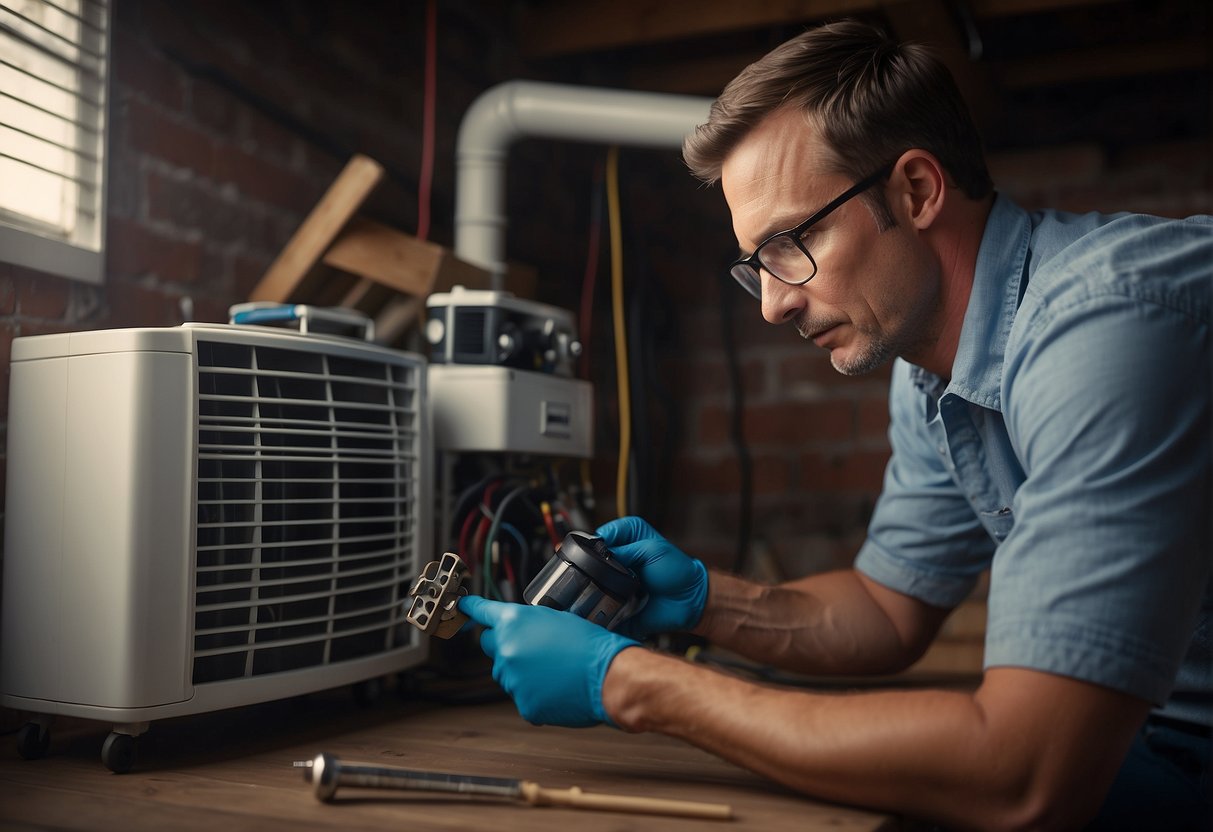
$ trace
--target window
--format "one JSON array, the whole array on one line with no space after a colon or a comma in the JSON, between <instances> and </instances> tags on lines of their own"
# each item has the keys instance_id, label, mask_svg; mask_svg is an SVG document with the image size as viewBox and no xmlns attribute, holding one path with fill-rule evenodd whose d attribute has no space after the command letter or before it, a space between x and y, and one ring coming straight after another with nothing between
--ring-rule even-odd
<instances>
[{"instance_id":1,"label":"window","mask_svg":"<svg viewBox=\"0 0 1213 832\"><path fill-rule=\"evenodd\" d=\"M105 142L110 13L108 0L0 0L0 260L90 282L101 282L103 270Z\"/></svg>"}]
</instances>

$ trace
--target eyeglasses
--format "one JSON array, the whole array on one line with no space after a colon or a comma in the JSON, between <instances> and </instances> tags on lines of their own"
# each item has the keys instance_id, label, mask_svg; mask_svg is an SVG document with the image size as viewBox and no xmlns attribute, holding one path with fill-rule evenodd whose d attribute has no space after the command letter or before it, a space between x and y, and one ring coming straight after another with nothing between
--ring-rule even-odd
<instances>
[{"instance_id":1,"label":"eyeglasses","mask_svg":"<svg viewBox=\"0 0 1213 832\"><path fill-rule=\"evenodd\" d=\"M817 274L817 265L804 242L805 234L810 228L846 202L888 176L893 169L892 162L857 183L821 209L793 228L775 233L759 244L751 255L737 260L730 267L730 274L752 296L761 300L761 283L759 272L762 268L785 284L796 286L805 284Z\"/></svg>"}]
</instances>

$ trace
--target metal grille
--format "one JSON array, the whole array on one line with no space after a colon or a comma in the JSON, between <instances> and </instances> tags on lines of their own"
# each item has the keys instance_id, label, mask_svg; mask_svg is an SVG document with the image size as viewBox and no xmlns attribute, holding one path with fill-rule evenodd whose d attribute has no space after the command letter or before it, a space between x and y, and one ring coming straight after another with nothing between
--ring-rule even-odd
<instances>
[{"instance_id":1,"label":"metal grille","mask_svg":"<svg viewBox=\"0 0 1213 832\"><path fill-rule=\"evenodd\" d=\"M409 642L402 603L417 565L420 400L418 367L263 346L199 341L198 408L197 550L193 682L198 684L326 665L384 652Z\"/></svg>"}]
</instances>

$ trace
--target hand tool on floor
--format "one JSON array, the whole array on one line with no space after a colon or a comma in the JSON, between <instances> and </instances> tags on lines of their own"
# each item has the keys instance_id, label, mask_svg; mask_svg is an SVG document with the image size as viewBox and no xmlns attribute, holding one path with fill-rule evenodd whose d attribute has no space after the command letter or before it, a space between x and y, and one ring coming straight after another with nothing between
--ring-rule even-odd
<instances>
[{"instance_id":1,"label":"hand tool on floor","mask_svg":"<svg viewBox=\"0 0 1213 832\"><path fill-rule=\"evenodd\" d=\"M577 787L566 789L543 788L533 781L421 771L359 763L343 763L331 754L321 753L312 760L294 763L298 767L303 767L305 780L313 784L315 796L324 803L333 800L338 786L439 792L500 797L523 801L534 806L557 806L573 808L727 820L732 818L731 805L691 801L586 793Z\"/></svg>"}]
</instances>

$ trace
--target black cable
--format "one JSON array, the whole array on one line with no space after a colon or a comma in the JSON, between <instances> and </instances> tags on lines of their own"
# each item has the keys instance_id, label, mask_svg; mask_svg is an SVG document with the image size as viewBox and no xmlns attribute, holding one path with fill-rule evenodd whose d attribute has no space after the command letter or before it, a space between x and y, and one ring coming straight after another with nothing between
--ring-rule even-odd
<instances>
[{"instance_id":1,"label":"black cable","mask_svg":"<svg viewBox=\"0 0 1213 832\"><path fill-rule=\"evenodd\" d=\"M745 393L736 346L734 317L738 306L730 297L729 292L735 292L737 288L728 277L722 274L720 279L721 301L721 337L725 352L729 378L730 400L730 437L738 458L740 483L739 492L739 512L737 546L733 567L733 573L742 574L746 563L749 548L753 508L752 481L752 461L744 438Z\"/></svg>"}]
</instances>

